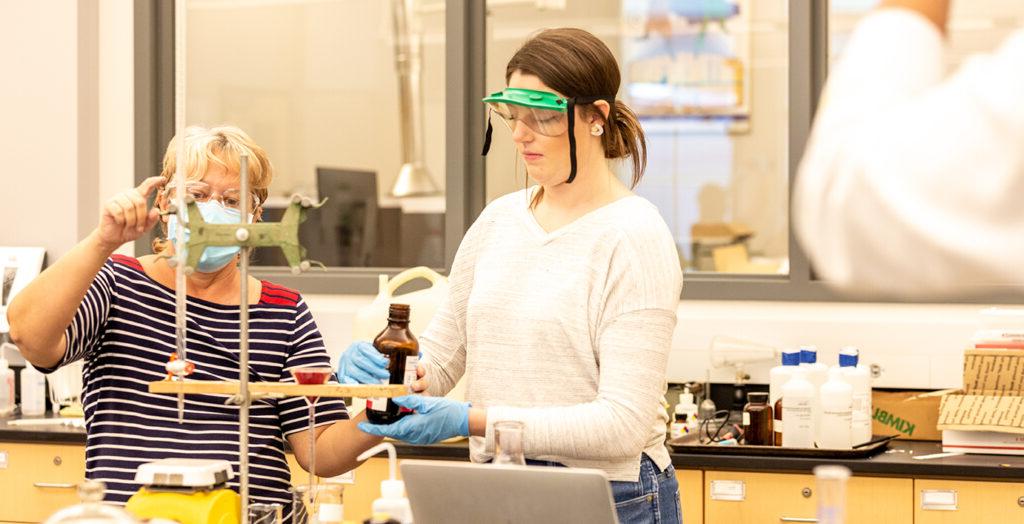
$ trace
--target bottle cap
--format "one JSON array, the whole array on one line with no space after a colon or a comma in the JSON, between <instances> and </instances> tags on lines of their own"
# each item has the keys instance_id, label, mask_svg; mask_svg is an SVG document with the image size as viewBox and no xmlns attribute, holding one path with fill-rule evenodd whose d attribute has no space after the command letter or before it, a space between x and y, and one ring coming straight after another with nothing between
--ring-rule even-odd
<instances>
[{"instance_id":1,"label":"bottle cap","mask_svg":"<svg viewBox=\"0 0 1024 524\"><path fill-rule=\"evenodd\" d=\"M782 366L797 366L800 362L800 351L796 349L787 349L782 352Z\"/></svg>"},{"instance_id":2,"label":"bottle cap","mask_svg":"<svg viewBox=\"0 0 1024 524\"><path fill-rule=\"evenodd\" d=\"M842 367L854 367L858 365L859 359L859 349L853 346L846 346L840 350L839 359L839 365Z\"/></svg>"},{"instance_id":3,"label":"bottle cap","mask_svg":"<svg viewBox=\"0 0 1024 524\"><path fill-rule=\"evenodd\" d=\"M680 394L679 400L677 406L677 410L680 405L685 406L695 406L693 393L690 392L689 387L684 387L684 392Z\"/></svg>"},{"instance_id":4,"label":"bottle cap","mask_svg":"<svg viewBox=\"0 0 1024 524\"><path fill-rule=\"evenodd\" d=\"M400 480L383 480L381 483L381 494L382 498L393 499L399 499L404 498L405 489L404 486L404 482Z\"/></svg>"},{"instance_id":5,"label":"bottle cap","mask_svg":"<svg viewBox=\"0 0 1024 524\"><path fill-rule=\"evenodd\" d=\"M808 364L817 362L817 348L812 345L800 346L800 363L806 363Z\"/></svg>"}]
</instances>

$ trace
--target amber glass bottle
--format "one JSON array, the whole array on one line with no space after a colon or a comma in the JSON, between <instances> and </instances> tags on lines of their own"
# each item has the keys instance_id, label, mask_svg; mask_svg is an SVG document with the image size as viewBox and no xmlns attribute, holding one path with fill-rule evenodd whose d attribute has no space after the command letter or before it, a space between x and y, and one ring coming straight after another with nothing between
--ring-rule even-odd
<instances>
[{"instance_id":1,"label":"amber glass bottle","mask_svg":"<svg viewBox=\"0 0 1024 524\"><path fill-rule=\"evenodd\" d=\"M417 340L409 329L410 306L405 304L391 304L389 310L388 325L373 341L373 346L389 360L390 379L381 383L410 385L416 378L416 369L418 362L419 349ZM405 408L402 408L389 399L383 398L369 398L367 402L366 414L369 421L375 424L392 424L411 412Z\"/></svg>"},{"instance_id":2,"label":"amber glass bottle","mask_svg":"<svg viewBox=\"0 0 1024 524\"><path fill-rule=\"evenodd\" d=\"M744 407L743 413L744 433L745 443L749 445L774 445L773 419L773 409L768 404L769 393L765 392L753 392L748 395L748 402Z\"/></svg>"},{"instance_id":3,"label":"amber glass bottle","mask_svg":"<svg viewBox=\"0 0 1024 524\"><path fill-rule=\"evenodd\" d=\"M774 406L774 446L783 446L782 417L782 399L780 396Z\"/></svg>"}]
</instances>

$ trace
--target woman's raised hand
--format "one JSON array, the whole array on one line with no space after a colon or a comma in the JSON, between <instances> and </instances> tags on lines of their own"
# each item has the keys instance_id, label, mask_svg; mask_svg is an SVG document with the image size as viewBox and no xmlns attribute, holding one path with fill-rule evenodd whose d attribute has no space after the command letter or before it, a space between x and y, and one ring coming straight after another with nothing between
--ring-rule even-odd
<instances>
[{"instance_id":1,"label":"woman's raised hand","mask_svg":"<svg viewBox=\"0 0 1024 524\"><path fill-rule=\"evenodd\" d=\"M148 198L153 191L166 183L166 178L159 176L154 176L146 179L138 187L119 193L106 202L101 209L99 225L97 229L98 238L104 247L113 251L125 243L136 240L153 227L160 220L158 207L149 208L147 202Z\"/></svg>"}]
</instances>

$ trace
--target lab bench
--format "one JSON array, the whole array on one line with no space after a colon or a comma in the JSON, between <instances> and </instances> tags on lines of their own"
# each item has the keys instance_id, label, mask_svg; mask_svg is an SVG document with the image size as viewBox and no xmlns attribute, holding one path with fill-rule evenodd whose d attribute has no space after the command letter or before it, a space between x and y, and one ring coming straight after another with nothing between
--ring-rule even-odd
<instances>
[{"instance_id":1,"label":"lab bench","mask_svg":"<svg viewBox=\"0 0 1024 524\"><path fill-rule=\"evenodd\" d=\"M941 452L940 444L933 442L893 441L886 452L867 459L826 460L771 456L672 454L679 483L685 524L714 523L814 522L816 506L813 466L825 463L845 465L854 473L848 485L848 523L931 523L1024 522L1024 456L968 455L921 460L912 458ZM0 506L0 522L39 522L58 508L78 502L73 486L83 476L85 431L77 428L11 426L0 419L0 490L6 502ZM370 501L378 496L380 483L387 475L387 459L374 457L355 470L354 483L345 487L344 497L347 519L360 520L369 516ZM422 447L396 442L399 458L468 460L466 441ZM306 475L288 454L294 482L302 482Z\"/></svg>"}]
</instances>

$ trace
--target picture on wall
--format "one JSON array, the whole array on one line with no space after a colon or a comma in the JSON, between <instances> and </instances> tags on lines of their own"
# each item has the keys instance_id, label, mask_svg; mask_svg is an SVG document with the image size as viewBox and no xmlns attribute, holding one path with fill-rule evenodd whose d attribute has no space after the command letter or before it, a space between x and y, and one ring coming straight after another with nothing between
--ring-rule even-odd
<instances>
[{"instance_id":1,"label":"picture on wall","mask_svg":"<svg viewBox=\"0 0 1024 524\"><path fill-rule=\"evenodd\" d=\"M624 0L623 75L627 101L641 116L706 116L748 118L750 114L750 75L751 60L750 37L750 0Z\"/></svg>"},{"instance_id":2,"label":"picture on wall","mask_svg":"<svg viewBox=\"0 0 1024 524\"><path fill-rule=\"evenodd\" d=\"M45 253L44 247L6 247L0 246L0 333L9 331L6 315L6 308L15 295L41 272Z\"/></svg>"}]
</instances>

